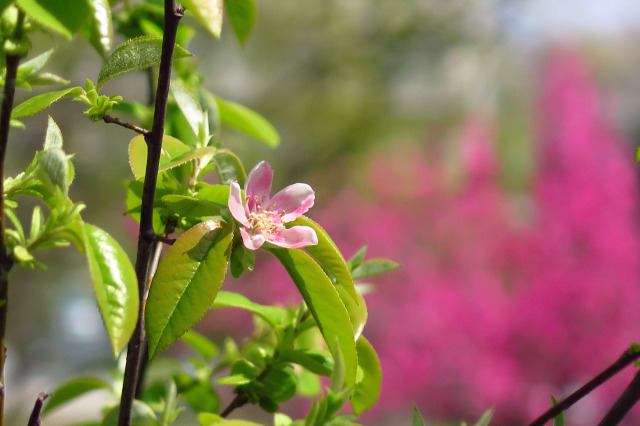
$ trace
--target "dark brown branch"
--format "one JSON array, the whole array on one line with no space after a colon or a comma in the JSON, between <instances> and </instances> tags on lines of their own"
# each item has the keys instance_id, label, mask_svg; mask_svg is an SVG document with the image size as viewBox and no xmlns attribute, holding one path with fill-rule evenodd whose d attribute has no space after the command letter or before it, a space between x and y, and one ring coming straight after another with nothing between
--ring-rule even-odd
<instances>
[{"instance_id":1,"label":"dark brown branch","mask_svg":"<svg viewBox=\"0 0 640 426\"><path fill-rule=\"evenodd\" d=\"M242 393L238 393L236 396L230 403L222 412L220 416L224 418L228 416L230 413L236 409L241 407L248 403L248 398Z\"/></svg>"},{"instance_id":2,"label":"dark brown branch","mask_svg":"<svg viewBox=\"0 0 640 426\"><path fill-rule=\"evenodd\" d=\"M126 363L119 417L119 426L130 426L133 404L139 379L141 360L145 345L144 316L144 297L150 260L152 255L155 238L155 234L153 230L152 213L154 205L154 200L166 114L175 41L178 24L183 15L183 8L177 6L175 0L165 0L164 33L156 94L153 126L151 132L145 134L148 150L147 160L143 190L137 255L135 267L138 283L140 302L139 314L135 329L128 346Z\"/></svg>"},{"instance_id":3,"label":"dark brown branch","mask_svg":"<svg viewBox=\"0 0 640 426\"><path fill-rule=\"evenodd\" d=\"M618 425L631 409L640 399L640 376L636 373L632 381L622 394L616 401L605 416L598 425L601 426L611 426Z\"/></svg>"},{"instance_id":4,"label":"dark brown branch","mask_svg":"<svg viewBox=\"0 0 640 426\"><path fill-rule=\"evenodd\" d=\"M117 118L118 117L114 117L107 115L103 117L103 121L106 123L113 123L134 131L138 133L144 135L148 135L146 134L151 133L147 130L130 123L124 122Z\"/></svg>"},{"instance_id":5,"label":"dark brown branch","mask_svg":"<svg viewBox=\"0 0 640 426\"><path fill-rule=\"evenodd\" d=\"M46 392L41 392L38 397L36 401L28 422L28 426L40 426L41 422L40 415L44 405L44 401L52 395L44 393Z\"/></svg>"},{"instance_id":6,"label":"dark brown branch","mask_svg":"<svg viewBox=\"0 0 640 426\"><path fill-rule=\"evenodd\" d=\"M640 353L633 350L626 350L614 363L595 377L590 381L566 398L560 401L554 406L544 413L528 426L543 426L562 412L565 411L585 396L601 385L627 366L640 357ZM616 423L600 423L603 425L618 424ZM640 398L640 392L637 397Z\"/></svg>"}]
</instances>

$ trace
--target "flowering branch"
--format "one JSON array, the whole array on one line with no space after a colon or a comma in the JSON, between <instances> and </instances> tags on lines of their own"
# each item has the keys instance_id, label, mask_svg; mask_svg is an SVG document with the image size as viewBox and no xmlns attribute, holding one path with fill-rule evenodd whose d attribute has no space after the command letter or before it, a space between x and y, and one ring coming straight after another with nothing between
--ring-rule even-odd
<instances>
[{"instance_id":1,"label":"flowering branch","mask_svg":"<svg viewBox=\"0 0 640 426\"><path fill-rule=\"evenodd\" d=\"M153 230L152 216L162 143L169 90L174 48L178 24L183 15L183 8L176 5L175 0L165 0L164 33L163 37L161 59L155 101L154 119L151 132L145 134L148 152L142 197L140 227L138 239L138 248L135 268L138 284L140 303L138 318L135 329L128 346L127 356L119 416L119 426L131 425L133 402L140 373L141 357L144 351L145 342L144 319L144 298L148 278L149 264L153 253L156 236Z\"/></svg>"},{"instance_id":2,"label":"flowering branch","mask_svg":"<svg viewBox=\"0 0 640 426\"><path fill-rule=\"evenodd\" d=\"M569 408L585 396L601 385L627 366L640 357L640 351L636 350L633 347L627 350L611 365L578 390L559 402L532 422L529 426L543 426L558 415ZM603 419L602 425L613 425L618 423L605 423ZM631 404L619 419L623 417L633 404ZM630 387L639 380L637 375ZM618 404L617 402L609 413L611 413ZM640 394L638 394L634 402L640 398ZM640 383L638 381L636 389Z\"/></svg>"}]
</instances>

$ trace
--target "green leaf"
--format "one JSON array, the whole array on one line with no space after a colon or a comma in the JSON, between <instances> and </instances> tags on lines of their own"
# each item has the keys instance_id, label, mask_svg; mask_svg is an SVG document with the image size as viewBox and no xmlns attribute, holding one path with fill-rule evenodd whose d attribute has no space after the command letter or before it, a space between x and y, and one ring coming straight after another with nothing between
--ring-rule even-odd
<instances>
[{"instance_id":1,"label":"green leaf","mask_svg":"<svg viewBox=\"0 0 640 426\"><path fill-rule=\"evenodd\" d=\"M212 308L219 308L230 307L243 309L261 318L274 328L281 324L286 314L284 309L274 306L267 306L258 304L250 300L243 295L227 291L221 290L214 301Z\"/></svg>"},{"instance_id":2,"label":"green leaf","mask_svg":"<svg viewBox=\"0 0 640 426\"><path fill-rule=\"evenodd\" d=\"M59 19L58 17L53 14L36 0L16 0L16 4L25 12L27 16L40 24L46 28L62 35L69 39L72 39L72 31L65 26Z\"/></svg>"},{"instance_id":3,"label":"green leaf","mask_svg":"<svg viewBox=\"0 0 640 426\"><path fill-rule=\"evenodd\" d=\"M198 413L198 420L202 426L220 425L223 426L264 426L264 425L256 423L246 421L242 420L226 420L218 415L211 413Z\"/></svg>"},{"instance_id":4,"label":"green leaf","mask_svg":"<svg viewBox=\"0 0 640 426\"><path fill-rule=\"evenodd\" d=\"M201 334L196 332L192 330L188 330L181 338L181 339L190 346L196 351L206 360L210 360L217 354L218 350L217 346L210 340Z\"/></svg>"},{"instance_id":5,"label":"green leaf","mask_svg":"<svg viewBox=\"0 0 640 426\"><path fill-rule=\"evenodd\" d=\"M214 301L226 273L233 235L231 226L225 226L222 222L212 220L198 224L183 234L170 248L160 263L153 279L146 306L146 328L149 344L149 354L151 359L164 350L202 318Z\"/></svg>"},{"instance_id":6,"label":"green leaf","mask_svg":"<svg viewBox=\"0 0 640 426\"><path fill-rule=\"evenodd\" d=\"M351 270L359 266L363 261L366 255L367 249L368 247L369 246L365 245L359 249L348 261L348 266L349 264Z\"/></svg>"},{"instance_id":7,"label":"green leaf","mask_svg":"<svg viewBox=\"0 0 640 426\"><path fill-rule=\"evenodd\" d=\"M162 201L169 210L183 217L191 218L195 218L220 215L221 209L221 205L190 196L170 194L162 197Z\"/></svg>"},{"instance_id":8,"label":"green leaf","mask_svg":"<svg viewBox=\"0 0 640 426\"><path fill-rule=\"evenodd\" d=\"M192 130L194 135L198 136L200 127L203 123L203 113L202 109L193 95L183 88L173 83L170 87L170 93L174 98L180 110L184 116Z\"/></svg>"},{"instance_id":9,"label":"green leaf","mask_svg":"<svg viewBox=\"0 0 640 426\"><path fill-rule=\"evenodd\" d=\"M72 97L80 95L83 91L81 87L75 87L58 91L41 94L33 97L25 101L18 105L13 109L11 119L18 119L31 116L45 109L58 100L63 98Z\"/></svg>"},{"instance_id":10,"label":"green leaf","mask_svg":"<svg viewBox=\"0 0 640 426\"><path fill-rule=\"evenodd\" d=\"M153 409L143 402L137 399L133 401L133 410L130 424L133 426L158 426L158 421ZM112 426L118 424L120 407L118 405L111 409L104 418L101 424L103 426Z\"/></svg>"},{"instance_id":11,"label":"green leaf","mask_svg":"<svg viewBox=\"0 0 640 426\"><path fill-rule=\"evenodd\" d=\"M101 56L106 59L108 53L111 48L112 36L112 24L110 4L108 0L92 0L88 2L90 9L89 17L85 22L82 28L82 33L85 37Z\"/></svg>"},{"instance_id":12,"label":"green leaf","mask_svg":"<svg viewBox=\"0 0 640 426\"><path fill-rule=\"evenodd\" d=\"M161 163L159 170L160 173L165 172L173 168L194 160L199 159L203 157L212 155L216 152L216 148L212 147L201 147L189 151L179 155L175 157L166 163ZM162 155L161 158L162 161Z\"/></svg>"},{"instance_id":13,"label":"green leaf","mask_svg":"<svg viewBox=\"0 0 640 426\"><path fill-rule=\"evenodd\" d=\"M375 350L371 344L361 335L356 344L358 356L358 363L364 374L362 380L356 384L354 393L351 400L351 405L355 414L359 415L373 406L379 397L382 379L382 372L380 362Z\"/></svg>"},{"instance_id":14,"label":"green leaf","mask_svg":"<svg viewBox=\"0 0 640 426\"><path fill-rule=\"evenodd\" d=\"M138 135L132 139L129 145L129 161L131 169L137 180L145 176L147 155L148 152L146 143L143 135ZM159 168L166 168L174 160L182 155L191 151L191 148L179 140L169 135L163 135L162 147Z\"/></svg>"},{"instance_id":15,"label":"green leaf","mask_svg":"<svg viewBox=\"0 0 640 426\"><path fill-rule=\"evenodd\" d=\"M64 194L68 193L70 171L69 170L69 163L66 154L61 149L53 148L43 151L38 157L38 162L48 179L55 185L60 187Z\"/></svg>"},{"instance_id":16,"label":"green leaf","mask_svg":"<svg viewBox=\"0 0 640 426\"><path fill-rule=\"evenodd\" d=\"M197 21L209 31L213 35L218 38L220 37L223 15L223 7L222 0L182 0L181 2L185 7L187 11L193 14Z\"/></svg>"},{"instance_id":17,"label":"green leaf","mask_svg":"<svg viewBox=\"0 0 640 426\"><path fill-rule=\"evenodd\" d=\"M331 376L333 369L333 362L329 355L329 353L325 351L293 349L284 347L279 349L281 359L286 362L291 362L299 365L311 372L315 374L327 377Z\"/></svg>"},{"instance_id":18,"label":"green leaf","mask_svg":"<svg viewBox=\"0 0 640 426\"><path fill-rule=\"evenodd\" d=\"M228 201L230 189L228 184L226 185L212 185L204 183L201 183L199 187L196 196L197 198L215 203L219 205L226 206L228 205Z\"/></svg>"},{"instance_id":19,"label":"green leaf","mask_svg":"<svg viewBox=\"0 0 640 426\"><path fill-rule=\"evenodd\" d=\"M287 227L296 226L308 226L315 230L319 244L305 247L305 250L324 268L335 278L337 284L345 288L352 299L359 301L357 294L348 265L341 252L325 230L318 224L314 221L304 216L300 216L295 220L287 224Z\"/></svg>"},{"instance_id":20,"label":"green leaf","mask_svg":"<svg viewBox=\"0 0 640 426\"><path fill-rule=\"evenodd\" d=\"M251 379L242 374L234 374L229 376L223 377L216 380L216 383L220 385L227 385L236 386L243 385L251 383Z\"/></svg>"},{"instance_id":21,"label":"green leaf","mask_svg":"<svg viewBox=\"0 0 640 426\"><path fill-rule=\"evenodd\" d=\"M226 124L238 130L263 142L269 146L274 147L278 146L280 142L279 135L273 126L263 117L254 111L244 106L234 102L228 101L216 96L215 99L217 103L221 121Z\"/></svg>"},{"instance_id":22,"label":"green leaf","mask_svg":"<svg viewBox=\"0 0 640 426\"><path fill-rule=\"evenodd\" d=\"M59 128L53 119L49 115L48 120L48 125L45 140L44 146L44 150L53 149L62 149L63 145L63 138L61 132Z\"/></svg>"},{"instance_id":23,"label":"green leaf","mask_svg":"<svg viewBox=\"0 0 640 426\"><path fill-rule=\"evenodd\" d=\"M359 280L379 275L398 269L402 265L387 259L381 259L375 258L363 262L351 272L353 280Z\"/></svg>"},{"instance_id":24,"label":"green leaf","mask_svg":"<svg viewBox=\"0 0 640 426\"><path fill-rule=\"evenodd\" d=\"M256 6L254 0L224 0L225 7L234 31L241 44L244 45L255 23L256 13Z\"/></svg>"},{"instance_id":25,"label":"green leaf","mask_svg":"<svg viewBox=\"0 0 640 426\"><path fill-rule=\"evenodd\" d=\"M108 81L131 72L141 70L153 66L159 65L161 56L162 46L162 38L155 36L142 36L127 41L117 47L110 56L107 62L101 69L98 77L97 90ZM178 59L191 56L193 55L180 46L176 44L173 59Z\"/></svg>"},{"instance_id":26,"label":"green leaf","mask_svg":"<svg viewBox=\"0 0 640 426\"><path fill-rule=\"evenodd\" d=\"M40 71L49 60L55 51L55 47L48 50L25 62L18 66L18 76L24 76Z\"/></svg>"},{"instance_id":27,"label":"green leaf","mask_svg":"<svg viewBox=\"0 0 640 426\"><path fill-rule=\"evenodd\" d=\"M42 412L43 415L69 402L78 397L90 392L101 389L107 390L111 390L110 384L107 382L99 378L88 376L82 376L80 377L76 377L60 385L52 392L52 396L48 400Z\"/></svg>"},{"instance_id":28,"label":"green leaf","mask_svg":"<svg viewBox=\"0 0 640 426\"><path fill-rule=\"evenodd\" d=\"M133 267L122 247L107 233L94 225L83 223L83 231L85 251L96 294L97 300L107 332L116 356L126 345L135 327L139 306L137 278Z\"/></svg>"},{"instance_id":29,"label":"green leaf","mask_svg":"<svg viewBox=\"0 0 640 426\"><path fill-rule=\"evenodd\" d=\"M349 315L355 339L359 338L367 321L368 315L366 304L362 296L358 293L356 293L356 299L352 298L350 293L348 293L346 288L342 286L335 286L336 289L342 301L346 308Z\"/></svg>"},{"instance_id":30,"label":"green leaf","mask_svg":"<svg viewBox=\"0 0 640 426\"><path fill-rule=\"evenodd\" d=\"M345 360L345 387L354 386L357 364L357 357L354 336L351 325L349 315L334 286L320 266L307 254L300 250L271 247L264 247L270 252L282 263L294 282L311 312L335 360L339 346Z\"/></svg>"},{"instance_id":31,"label":"green leaf","mask_svg":"<svg viewBox=\"0 0 640 426\"><path fill-rule=\"evenodd\" d=\"M566 426L566 416L564 411L561 412L561 413L556 416L553 420L553 426ZM558 400L552 395L551 398L552 402L552 406L556 406L558 404ZM488 424L489 420L488 420L483 424L478 424L475 426L484 426ZM488 413L492 414L492 410L491 409ZM489 419L492 417L490 416L489 415ZM487 413L485 413L486 417Z\"/></svg>"},{"instance_id":32,"label":"green leaf","mask_svg":"<svg viewBox=\"0 0 640 426\"><path fill-rule=\"evenodd\" d=\"M242 164L242 163L238 157L230 151L226 149L218 149L214 155L213 160L216 165L216 170L221 184L226 185L233 181L237 181L241 187L244 187L246 177L246 173Z\"/></svg>"},{"instance_id":33,"label":"green leaf","mask_svg":"<svg viewBox=\"0 0 640 426\"><path fill-rule=\"evenodd\" d=\"M413 426L425 426L425 421L421 413L415 403L413 404L412 425Z\"/></svg>"}]
</instances>

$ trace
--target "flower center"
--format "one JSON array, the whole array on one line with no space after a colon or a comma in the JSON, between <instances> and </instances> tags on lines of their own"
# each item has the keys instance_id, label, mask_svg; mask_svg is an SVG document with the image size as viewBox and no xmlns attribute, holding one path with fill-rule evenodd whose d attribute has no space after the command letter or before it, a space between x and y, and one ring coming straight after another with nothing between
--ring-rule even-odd
<instances>
[{"instance_id":1,"label":"flower center","mask_svg":"<svg viewBox=\"0 0 640 426\"><path fill-rule=\"evenodd\" d=\"M249 213L248 218L250 233L253 234L261 234L268 238L271 234L271 233L282 227L281 221L275 218L279 218L279 214L273 211L265 210L258 204L255 209L258 211Z\"/></svg>"}]
</instances>

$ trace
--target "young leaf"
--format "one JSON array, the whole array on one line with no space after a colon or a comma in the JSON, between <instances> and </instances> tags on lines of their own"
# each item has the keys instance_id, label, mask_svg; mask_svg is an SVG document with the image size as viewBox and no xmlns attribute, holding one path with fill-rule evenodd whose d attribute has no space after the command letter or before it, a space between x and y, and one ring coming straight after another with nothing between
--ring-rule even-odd
<instances>
[{"instance_id":1,"label":"young leaf","mask_svg":"<svg viewBox=\"0 0 640 426\"><path fill-rule=\"evenodd\" d=\"M371 344L362 336L356 342L358 357L358 363L364 374L362 380L356 384L354 393L351 400L351 405L355 414L359 415L373 406L377 400L380 393L382 378L382 372L380 362L375 350Z\"/></svg>"},{"instance_id":2,"label":"young leaf","mask_svg":"<svg viewBox=\"0 0 640 426\"><path fill-rule=\"evenodd\" d=\"M40 24L46 28L54 31L70 39L72 38L72 32L54 15L36 0L16 0L16 4L25 12L27 16Z\"/></svg>"},{"instance_id":3,"label":"young leaf","mask_svg":"<svg viewBox=\"0 0 640 426\"><path fill-rule=\"evenodd\" d=\"M42 412L43 415L69 402L78 397L90 392L101 389L109 391L111 388L109 383L99 378L88 376L83 376L79 377L76 377L60 385L52 392L52 396L48 400Z\"/></svg>"},{"instance_id":4,"label":"young leaf","mask_svg":"<svg viewBox=\"0 0 640 426\"><path fill-rule=\"evenodd\" d=\"M59 128L53 119L49 115L48 120L48 125L46 133L44 146L44 150L53 149L63 149L63 138L61 132Z\"/></svg>"},{"instance_id":5,"label":"young leaf","mask_svg":"<svg viewBox=\"0 0 640 426\"><path fill-rule=\"evenodd\" d=\"M82 223L85 251L96 294L97 300L107 332L116 356L127 343L135 327L139 306L137 278L133 267L122 247L107 233L94 225Z\"/></svg>"},{"instance_id":6,"label":"young leaf","mask_svg":"<svg viewBox=\"0 0 640 426\"><path fill-rule=\"evenodd\" d=\"M226 149L218 149L215 154L213 160L216 165L216 170L221 184L226 185L233 181L237 181L241 187L244 187L246 177L246 173L240 159L230 151Z\"/></svg>"},{"instance_id":7,"label":"young leaf","mask_svg":"<svg viewBox=\"0 0 640 426\"><path fill-rule=\"evenodd\" d=\"M269 146L274 147L279 146L280 140L279 135L273 126L263 117L254 111L244 106L234 102L228 101L216 96L216 100L220 116L222 122L263 142Z\"/></svg>"},{"instance_id":8,"label":"young leaf","mask_svg":"<svg viewBox=\"0 0 640 426\"><path fill-rule=\"evenodd\" d=\"M348 261L348 265L349 265L351 270L352 270L360 265L364 259L365 258L368 246L366 244L358 250Z\"/></svg>"},{"instance_id":9,"label":"young leaf","mask_svg":"<svg viewBox=\"0 0 640 426\"><path fill-rule=\"evenodd\" d=\"M197 21L209 31L213 35L218 38L220 37L223 15L223 7L222 0L182 0L181 2L185 7L187 11L193 14Z\"/></svg>"},{"instance_id":10,"label":"young leaf","mask_svg":"<svg viewBox=\"0 0 640 426\"><path fill-rule=\"evenodd\" d=\"M412 425L413 426L425 426L425 421L421 413L415 403L413 404Z\"/></svg>"},{"instance_id":11,"label":"young leaf","mask_svg":"<svg viewBox=\"0 0 640 426\"><path fill-rule=\"evenodd\" d=\"M351 325L349 315L334 286L320 266L307 254L300 250L271 247L264 247L270 252L281 262L294 282L317 323L326 343L335 359L339 346L345 360L345 387L354 386L357 364L357 357L354 336Z\"/></svg>"},{"instance_id":12,"label":"young leaf","mask_svg":"<svg viewBox=\"0 0 640 426\"><path fill-rule=\"evenodd\" d=\"M281 324L286 314L283 309L275 306L267 306L258 304L250 300L243 295L227 291L220 290L212 306L214 308L233 307L243 309L261 318L274 328Z\"/></svg>"},{"instance_id":13,"label":"young leaf","mask_svg":"<svg viewBox=\"0 0 640 426\"><path fill-rule=\"evenodd\" d=\"M398 269L401 265L397 263L387 259L372 259L362 262L358 267L354 268L351 274L354 280L359 280L370 277L379 275Z\"/></svg>"},{"instance_id":14,"label":"young leaf","mask_svg":"<svg viewBox=\"0 0 640 426\"><path fill-rule=\"evenodd\" d=\"M162 197L162 201L169 210L183 217L194 218L220 215L221 211L221 205L189 196L169 194Z\"/></svg>"},{"instance_id":15,"label":"young leaf","mask_svg":"<svg viewBox=\"0 0 640 426\"><path fill-rule=\"evenodd\" d=\"M146 306L146 327L149 344L150 359L154 357L165 349L192 327L207 312L214 300L225 276L230 253L233 234L231 226L226 225L219 221L212 220L198 224L183 234L170 248L160 264L152 282Z\"/></svg>"},{"instance_id":16,"label":"young leaf","mask_svg":"<svg viewBox=\"0 0 640 426\"><path fill-rule=\"evenodd\" d=\"M98 89L105 83L110 80L134 71L141 70L153 66L159 65L162 48L162 38L155 36L142 36L127 41L116 48L101 69L99 74L96 88ZM191 56L193 55L177 44L174 51L174 60Z\"/></svg>"},{"instance_id":17,"label":"young leaf","mask_svg":"<svg viewBox=\"0 0 640 426\"><path fill-rule=\"evenodd\" d=\"M25 101L18 105L13 109L11 119L19 119L33 115L45 109L58 100L63 98L72 97L80 95L83 91L81 87L75 87L58 91L41 94L33 97Z\"/></svg>"},{"instance_id":18,"label":"young leaf","mask_svg":"<svg viewBox=\"0 0 640 426\"><path fill-rule=\"evenodd\" d=\"M319 244L305 247L305 250L324 268L336 279L336 283L344 287L352 298L358 303L357 293L347 263L339 249L322 227L314 221L304 216L300 216L295 220L287 224L287 227L299 225L310 227L315 230Z\"/></svg>"},{"instance_id":19,"label":"young leaf","mask_svg":"<svg viewBox=\"0 0 640 426\"><path fill-rule=\"evenodd\" d=\"M561 413L556 416L553 420L553 426L566 426L566 418L565 411L562 411ZM558 405L558 401L552 394L551 398L552 402L552 406ZM484 424L478 425L480 426L484 426L489 423L488 422L488 421ZM492 415L492 410L490 412Z\"/></svg>"},{"instance_id":20,"label":"young leaf","mask_svg":"<svg viewBox=\"0 0 640 426\"><path fill-rule=\"evenodd\" d=\"M234 31L241 44L244 45L255 23L256 9L255 0L224 0L225 7Z\"/></svg>"},{"instance_id":21,"label":"young leaf","mask_svg":"<svg viewBox=\"0 0 640 426\"><path fill-rule=\"evenodd\" d=\"M105 60L111 47L112 35L112 23L110 6L108 0L93 0L88 2L90 9L89 17L85 22L82 28L82 33L85 37L101 56Z\"/></svg>"},{"instance_id":22,"label":"young leaf","mask_svg":"<svg viewBox=\"0 0 640 426\"><path fill-rule=\"evenodd\" d=\"M69 162L65 153L60 149L54 149L56 148L43 151L38 157L38 162L48 179L55 185L59 186L63 193L67 194L69 183L70 172L69 171Z\"/></svg>"}]
</instances>

